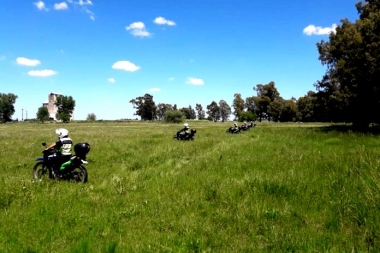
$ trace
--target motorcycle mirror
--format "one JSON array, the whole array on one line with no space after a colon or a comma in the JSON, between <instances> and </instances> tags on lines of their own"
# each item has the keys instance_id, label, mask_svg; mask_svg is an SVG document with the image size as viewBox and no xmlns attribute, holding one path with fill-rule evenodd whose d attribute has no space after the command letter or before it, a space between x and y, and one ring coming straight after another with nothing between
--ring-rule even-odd
<instances>
[{"instance_id":1,"label":"motorcycle mirror","mask_svg":"<svg viewBox=\"0 0 380 253\"><path fill-rule=\"evenodd\" d=\"M44 142L41 143L42 146L46 146L46 143Z\"/></svg>"}]
</instances>

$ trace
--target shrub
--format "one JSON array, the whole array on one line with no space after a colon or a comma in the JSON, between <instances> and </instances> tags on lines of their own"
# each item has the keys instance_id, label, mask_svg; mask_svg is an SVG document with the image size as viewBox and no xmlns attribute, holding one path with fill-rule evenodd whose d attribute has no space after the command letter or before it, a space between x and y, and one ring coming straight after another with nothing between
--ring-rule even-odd
<instances>
[{"instance_id":1,"label":"shrub","mask_svg":"<svg viewBox=\"0 0 380 253\"><path fill-rule=\"evenodd\" d=\"M166 111L164 117L165 122L170 123L179 123L183 122L183 120L185 116L181 111L175 110L168 110L170 111Z\"/></svg>"}]
</instances>

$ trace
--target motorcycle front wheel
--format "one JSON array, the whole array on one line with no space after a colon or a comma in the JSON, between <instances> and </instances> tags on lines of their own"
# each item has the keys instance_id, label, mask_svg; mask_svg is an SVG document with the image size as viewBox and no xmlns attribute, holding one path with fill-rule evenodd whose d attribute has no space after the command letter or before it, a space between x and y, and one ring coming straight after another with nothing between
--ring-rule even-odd
<instances>
[{"instance_id":1,"label":"motorcycle front wheel","mask_svg":"<svg viewBox=\"0 0 380 253\"><path fill-rule=\"evenodd\" d=\"M88 174L86 168L84 166L80 165L80 166L74 168L71 172L72 177L71 178L72 181L78 183L86 183L88 180Z\"/></svg>"},{"instance_id":2,"label":"motorcycle front wheel","mask_svg":"<svg viewBox=\"0 0 380 253\"><path fill-rule=\"evenodd\" d=\"M50 171L48 167L46 166L44 162L39 162L34 166L33 171L33 178L36 180L41 180L45 175L49 176L49 178L52 176Z\"/></svg>"}]
</instances>

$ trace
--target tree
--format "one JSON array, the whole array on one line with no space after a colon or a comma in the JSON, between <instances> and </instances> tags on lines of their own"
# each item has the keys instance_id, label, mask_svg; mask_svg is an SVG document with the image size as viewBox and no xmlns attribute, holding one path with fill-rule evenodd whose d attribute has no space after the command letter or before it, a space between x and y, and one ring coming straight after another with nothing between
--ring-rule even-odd
<instances>
[{"instance_id":1,"label":"tree","mask_svg":"<svg viewBox=\"0 0 380 253\"><path fill-rule=\"evenodd\" d=\"M202 120L205 119L205 110L204 112L203 108L201 104L196 104L196 107L195 108L197 112L198 118L198 120Z\"/></svg>"},{"instance_id":2,"label":"tree","mask_svg":"<svg viewBox=\"0 0 380 253\"><path fill-rule=\"evenodd\" d=\"M94 113L90 113L87 115L87 119L85 120L90 121L96 121L96 115Z\"/></svg>"},{"instance_id":3,"label":"tree","mask_svg":"<svg viewBox=\"0 0 380 253\"><path fill-rule=\"evenodd\" d=\"M284 100L284 106L281 113L280 121L283 122L293 122L297 120L298 116L298 110L296 102L297 101L293 98L289 100Z\"/></svg>"},{"instance_id":4,"label":"tree","mask_svg":"<svg viewBox=\"0 0 380 253\"><path fill-rule=\"evenodd\" d=\"M231 114L231 108L225 100L220 100L219 103L219 109L220 115L222 119L222 123L223 122L227 121L229 117Z\"/></svg>"},{"instance_id":5,"label":"tree","mask_svg":"<svg viewBox=\"0 0 380 253\"><path fill-rule=\"evenodd\" d=\"M56 113L56 117L58 120L62 120L64 122L69 122L72 116L73 112L75 108L75 100L73 100L72 96L59 96L61 97L57 97L55 104L58 108L57 115Z\"/></svg>"},{"instance_id":6,"label":"tree","mask_svg":"<svg viewBox=\"0 0 380 253\"><path fill-rule=\"evenodd\" d=\"M146 94L142 97L138 97L135 99L130 100L129 102L132 103L133 107L137 111L133 114L141 117L141 120L152 120L156 119L156 116L157 108L154 101L153 102L153 98L150 94Z\"/></svg>"},{"instance_id":7,"label":"tree","mask_svg":"<svg viewBox=\"0 0 380 253\"><path fill-rule=\"evenodd\" d=\"M189 105L189 109L190 113L189 111L190 115L189 114L190 118L191 119L196 119L196 114L195 110L190 106L192 105Z\"/></svg>"},{"instance_id":8,"label":"tree","mask_svg":"<svg viewBox=\"0 0 380 253\"><path fill-rule=\"evenodd\" d=\"M234 94L233 106L234 110L235 119L238 119L240 115L244 110L245 106L245 102L244 101L241 97L241 94L239 93L235 93L237 94Z\"/></svg>"},{"instance_id":9,"label":"tree","mask_svg":"<svg viewBox=\"0 0 380 253\"><path fill-rule=\"evenodd\" d=\"M165 122L172 123L179 123L183 122L183 120L185 116L184 115L181 111L177 110L169 110L165 112L165 117L164 115L165 121Z\"/></svg>"},{"instance_id":10,"label":"tree","mask_svg":"<svg viewBox=\"0 0 380 253\"><path fill-rule=\"evenodd\" d=\"M8 121L12 121L12 119L11 118L15 111L14 106L15 103L18 96L11 93L6 94L4 93L0 93L0 120L3 124L4 123Z\"/></svg>"},{"instance_id":11,"label":"tree","mask_svg":"<svg viewBox=\"0 0 380 253\"><path fill-rule=\"evenodd\" d=\"M271 103L276 99L280 98L280 95L275 86L275 84L272 80L270 83L264 85L262 84L258 84L253 88L257 93L257 97L253 97L253 100L256 105L256 113L259 117L259 121L266 117L270 120L272 115L270 115L271 111L270 110L268 114L268 108Z\"/></svg>"},{"instance_id":12,"label":"tree","mask_svg":"<svg viewBox=\"0 0 380 253\"><path fill-rule=\"evenodd\" d=\"M240 115L238 120L239 122L248 121L256 121L257 117L253 112L249 111L242 111Z\"/></svg>"},{"instance_id":13,"label":"tree","mask_svg":"<svg viewBox=\"0 0 380 253\"><path fill-rule=\"evenodd\" d=\"M180 111L184 114L186 119L194 119L196 118L196 114L194 110L194 108L193 110L190 104L188 108L185 107L180 109L179 111Z\"/></svg>"},{"instance_id":14,"label":"tree","mask_svg":"<svg viewBox=\"0 0 380 253\"><path fill-rule=\"evenodd\" d=\"M304 122L311 122L316 121L314 110L315 111L314 105L315 107L317 96L316 98L316 93L312 91L310 91L304 96L299 98L296 103L297 103L298 113L299 111L300 120Z\"/></svg>"},{"instance_id":15,"label":"tree","mask_svg":"<svg viewBox=\"0 0 380 253\"><path fill-rule=\"evenodd\" d=\"M157 114L156 112L158 119L159 120L163 120L165 116L166 111L173 110L172 107L172 105L170 104L159 103L157 106Z\"/></svg>"},{"instance_id":16,"label":"tree","mask_svg":"<svg viewBox=\"0 0 380 253\"><path fill-rule=\"evenodd\" d=\"M207 106L207 111L208 109L207 113L211 119L215 122L219 120L220 118L220 109L218 105L215 101L212 101L212 103L208 105Z\"/></svg>"},{"instance_id":17,"label":"tree","mask_svg":"<svg viewBox=\"0 0 380 253\"><path fill-rule=\"evenodd\" d=\"M268 105L267 112L268 114L271 119L271 120L276 121L274 122L280 121L285 106L285 102L284 99L280 98L276 98Z\"/></svg>"},{"instance_id":18,"label":"tree","mask_svg":"<svg viewBox=\"0 0 380 253\"><path fill-rule=\"evenodd\" d=\"M253 113L258 112L258 107L257 103L255 103L255 98L257 97L251 96L253 97L247 97L245 100L245 105L247 109L247 111L251 111ZM256 102L257 102L257 100L256 98Z\"/></svg>"},{"instance_id":19,"label":"tree","mask_svg":"<svg viewBox=\"0 0 380 253\"><path fill-rule=\"evenodd\" d=\"M380 105L380 91L378 83L380 79L380 0L365 0L357 3L356 7L360 18L353 23L346 19L341 20L341 25L338 25L335 32L330 33L328 41L322 41L317 44L319 55L319 59L327 68L324 78L326 81L320 83L318 88L321 90L328 89L330 85L334 85L337 89L336 94L339 94L339 99L343 99L342 104L345 112L350 112L350 114L346 113L349 121L353 123L354 128L361 129L367 129L370 123L380 123L380 116L378 112Z\"/></svg>"},{"instance_id":20,"label":"tree","mask_svg":"<svg viewBox=\"0 0 380 253\"><path fill-rule=\"evenodd\" d=\"M183 113L183 114L186 119L190 119L191 117L191 113L189 109L190 108L182 107L184 108L180 108L179 111Z\"/></svg>"},{"instance_id":21,"label":"tree","mask_svg":"<svg viewBox=\"0 0 380 253\"><path fill-rule=\"evenodd\" d=\"M45 122L43 121L48 121L49 119L49 115L48 108L43 106L38 108L38 112L36 114L37 119L43 123Z\"/></svg>"}]
</instances>

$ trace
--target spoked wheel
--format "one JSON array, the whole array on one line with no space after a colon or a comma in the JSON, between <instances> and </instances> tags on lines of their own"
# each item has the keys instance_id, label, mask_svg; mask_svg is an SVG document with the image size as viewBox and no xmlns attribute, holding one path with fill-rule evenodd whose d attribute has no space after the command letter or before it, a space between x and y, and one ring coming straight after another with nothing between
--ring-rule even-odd
<instances>
[{"instance_id":1,"label":"spoked wheel","mask_svg":"<svg viewBox=\"0 0 380 253\"><path fill-rule=\"evenodd\" d=\"M78 183L86 183L88 179L88 176L86 168L82 166L81 166L74 168L71 172L72 176L71 181Z\"/></svg>"},{"instance_id":2,"label":"spoked wheel","mask_svg":"<svg viewBox=\"0 0 380 253\"><path fill-rule=\"evenodd\" d=\"M42 178L46 176L51 177L50 172L48 168L43 162L40 162L36 164L33 169L33 176L35 180L42 180Z\"/></svg>"}]
</instances>

